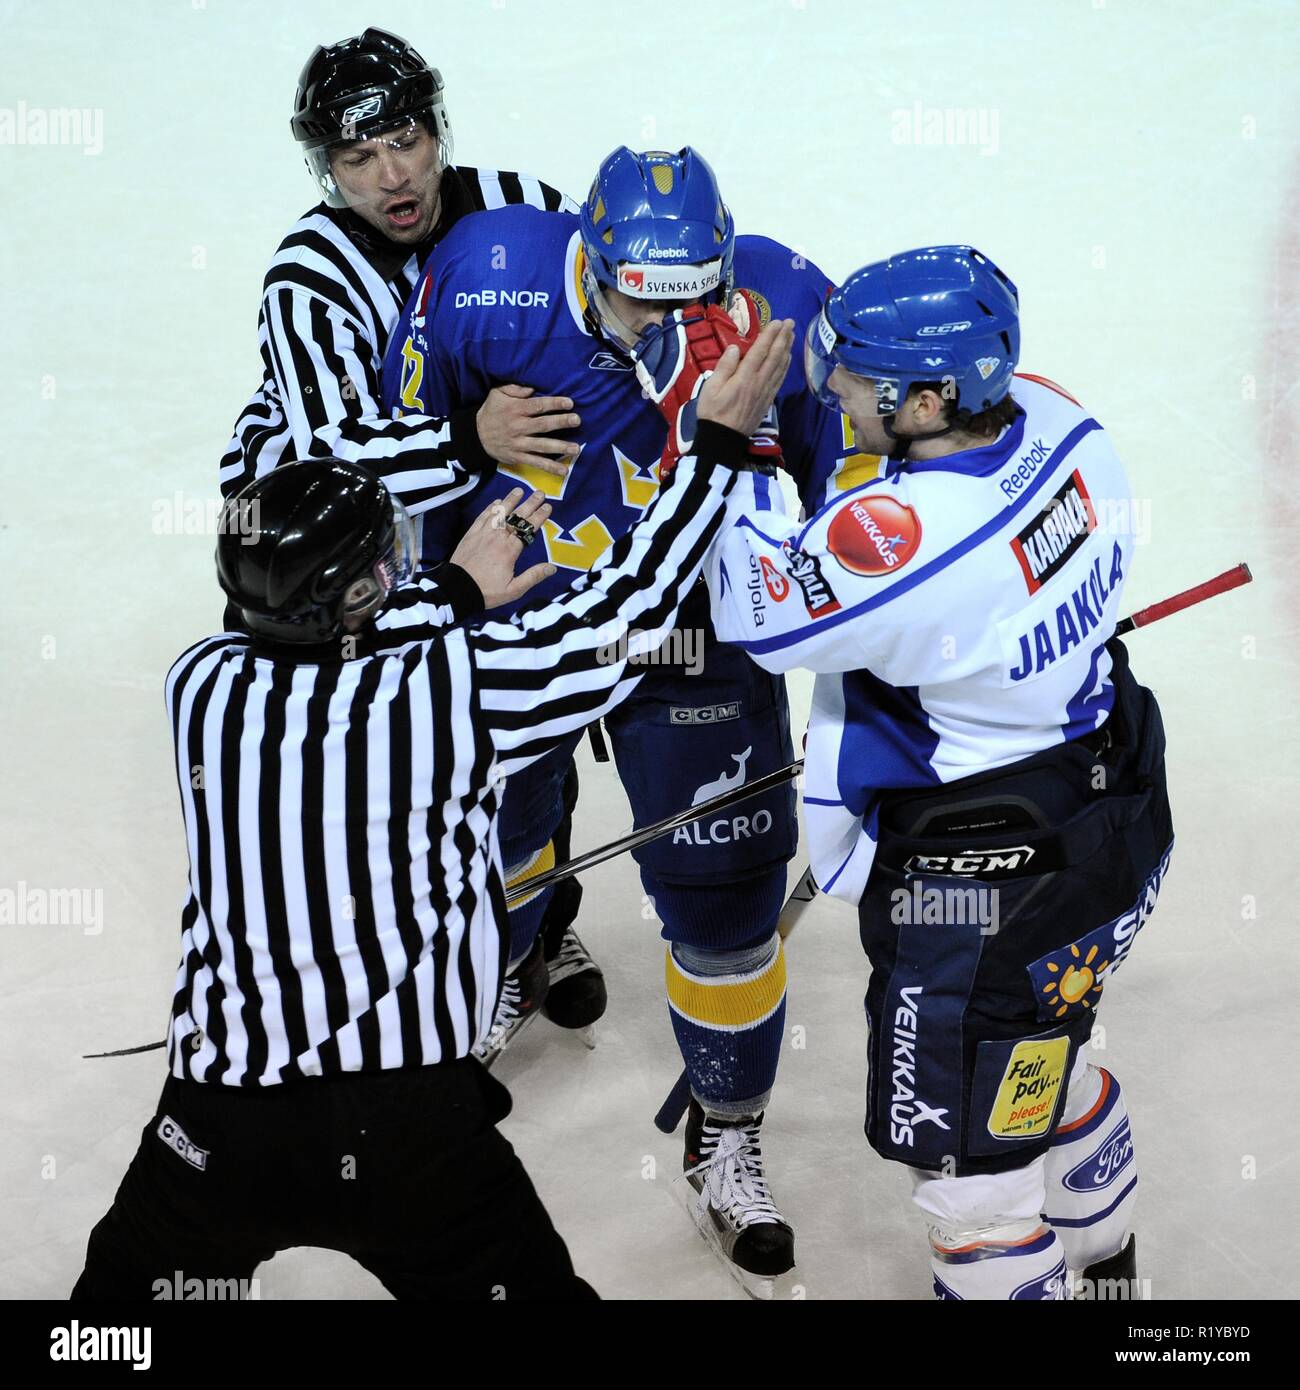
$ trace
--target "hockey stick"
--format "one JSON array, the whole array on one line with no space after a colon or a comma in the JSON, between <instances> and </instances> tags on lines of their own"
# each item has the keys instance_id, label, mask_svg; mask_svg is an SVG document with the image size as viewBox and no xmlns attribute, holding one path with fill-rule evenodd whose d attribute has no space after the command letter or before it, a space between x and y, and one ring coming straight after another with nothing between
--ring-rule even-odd
<instances>
[{"instance_id":1,"label":"hockey stick","mask_svg":"<svg viewBox=\"0 0 1300 1390\"><path fill-rule=\"evenodd\" d=\"M716 796L646 827L577 857L524 882L506 892L506 907L538 892L563 878L569 878L648 842L717 812L794 780L804 768L804 758L787 766ZM164 1042L143 1042L137 1047L125 1047L113 1052L83 1052L81 1061L94 1061L105 1056L132 1056L139 1052L153 1052L168 1045Z\"/></svg>"},{"instance_id":2,"label":"hockey stick","mask_svg":"<svg viewBox=\"0 0 1300 1390\"><path fill-rule=\"evenodd\" d=\"M506 895L508 904L520 897L532 895L541 889L647 843L682 826L728 808L796 777L803 770L803 760L797 760L789 765L748 783L570 860L527 882ZM1137 611L1117 624L1114 635L1120 636L1247 583L1253 578L1247 564L1241 563L1232 569L1189 589Z\"/></svg>"},{"instance_id":3,"label":"hockey stick","mask_svg":"<svg viewBox=\"0 0 1300 1390\"><path fill-rule=\"evenodd\" d=\"M676 829L719 812L750 798L785 784L798 776L804 765L801 759L743 785L721 794L572 859L521 884L506 894L507 907L520 898L530 896L560 880L570 877L669 833Z\"/></svg>"},{"instance_id":4,"label":"hockey stick","mask_svg":"<svg viewBox=\"0 0 1300 1390\"><path fill-rule=\"evenodd\" d=\"M667 833L793 780L804 768L801 759L750 782L566 862L507 893L507 904L651 841ZM1117 624L1116 635L1124 634L1247 583L1254 578L1245 562L1218 576L1139 611ZM786 923L788 913L795 909L789 925L781 932L783 939L817 891L807 870L797 883L783 910L778 929ZM137 1054L165 1047L163 1041L96 1054L83 1054L84 1060ZM811 892L803 899L796 898L805 884L812 884ZM669 1107L666 1102L659 1115L664 1115Z\"/></svg>"},{"instance_id":5,"label":"hockey stick","mask_svg":"<svg viewBox=\"0 0 1300 1390\"><path fill-rule=\"evenodd\" d=\"M798 760L790 764L617 840L569 860L562 865L524 882L506 893L507 907L561 880L572 876L679 828L794 780L802 770L804 761ZM165 1046L165 1040L153 1043L95 1054L83 1054L83 1059L98 1059L130 1055L159 1049Z\"/></svg>"},{"instance_id":6,"label":"hockey stick","mask_svg":"<svg viewBox=\"0 0 1300 1390\"><path fill-rule=\"evenodd\" d=\"M1243 562L1209 580L1138 611L1117 624L1115 635L1122 636L1135 629L1143 627L1186 608L1250 582L1253 577L1247 563Z\"/></svg>"},{"instance_id":7,"label":"hockey stick","mask_svg":"<svg viewBox=\"0 0 1300 1390\"><path fill-rule=\"evenodd\" d=\"M597 763L606 763L610 762L610 756L601 726L601 722L597 718L587 729L593 756Z\"/></svg>"},{"instance_id":8,"label":"hockey stick","mask_svg":"<svg viewBox=\"0 0 1300 1390\"><path fill-rule=\"evenodd\" d=\"M1215 596L1250 582L1253 577L1247 564L1243 561L1232 569L1189 589L1137 611L1117 624L1114 635L1121 636ZM784 942L818 891L811 869L806 869L789 896L778 920L778 933ZM689 1104L690 1090L687 1072L683 1070L654 1118L655 1126L668 1135L675 1132Z\"/></svg>"}]
</instances>

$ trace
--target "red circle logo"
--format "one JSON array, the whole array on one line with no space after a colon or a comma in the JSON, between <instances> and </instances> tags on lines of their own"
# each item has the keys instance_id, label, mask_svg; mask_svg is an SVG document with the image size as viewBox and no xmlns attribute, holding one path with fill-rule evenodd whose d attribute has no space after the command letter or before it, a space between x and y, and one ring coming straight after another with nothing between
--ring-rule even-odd
<instances>
[{"instance_id":1,"label":"red circle logo","mask_svg":"<svg viewBox=\"0 0 1300 1390\"><path fill-rule=\"evenodd\" d=\"M867 495L855 499L841 508L830 524L827 541L829 551L842 566L851 573L866 576L876 576L895 573L909 561L919 546L922 528L918 517L911 507L886 496Z\"/></svg>"},{"instance_id":2,"label":"red circle logo","mask_svg":"<svg viewBox=\"0 0 1300 1390\"><path fill-rule=\"evenodd\" d=\"M789 581L778 571L776 567L768 557L762 556L759 561L765 585L770 596L774 602L781 602L787 597L790 587Z\"/></svg>"}]
</instances>

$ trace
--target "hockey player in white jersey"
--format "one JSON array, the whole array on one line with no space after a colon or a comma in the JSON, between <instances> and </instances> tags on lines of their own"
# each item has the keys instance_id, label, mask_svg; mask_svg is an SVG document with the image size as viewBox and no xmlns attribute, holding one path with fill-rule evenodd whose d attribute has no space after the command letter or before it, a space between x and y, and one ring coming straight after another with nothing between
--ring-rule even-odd
<instances>
[{"instance_id":1,"label":"hockey player in white jersey","mask_svg":"<svg viewBox=\"0 0 1300 1390\"><path fill-rule=\"evenodd\" d=\"M1130 485L1103 428L1064 391L1041 378L1013 375L1019 351L1018 295L1010 279L970 246L919 249L864 267L833 292L808 331L804 358L809 385L825 406L848 414L860 450L881 455L877 475L842 493L828 480L826 505L798 525L787 519L772 481L751 474L737 490L707 572L718 632L772 672L803 666L818 672L806 748L804 804L813 871L824 891L858 906L862 943L872 963L867 1136L880 1155L907 1164L930 1232L935 1293L946 1299L1048 1299L1069 1296L1072 1270L1092 1297L1136 1275L1131 1220L1137 1176L1123 1094L1112 1074L1087 1062L1086 1049L1101 993L1154 904L1173 841L1156 700L1130 675L1125 648L1113 635L1133 554Z\"/></svg>"}]
</instances>

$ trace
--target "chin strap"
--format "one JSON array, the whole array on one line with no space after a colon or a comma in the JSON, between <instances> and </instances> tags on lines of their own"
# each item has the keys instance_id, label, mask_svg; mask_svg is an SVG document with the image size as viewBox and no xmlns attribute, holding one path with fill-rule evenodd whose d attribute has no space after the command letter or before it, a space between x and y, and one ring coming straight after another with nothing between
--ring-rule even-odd
<instances>
[{"instance_id":1,"label":"chin strap","mask_svg":"<svg viewBox=\"0 0 1300 1390\"><path fill-rule=\"evenodd\" d=\"M958 427L956 422L950 423L942 429L921 435L897 433L893 427L896 414L881 417L881 423L885 432L893 444L888 459L888 474L891 479L897 475L907 461L910 448L919 439L931 440L941 438L955 431Z\"/></svg>"}]
</instances>

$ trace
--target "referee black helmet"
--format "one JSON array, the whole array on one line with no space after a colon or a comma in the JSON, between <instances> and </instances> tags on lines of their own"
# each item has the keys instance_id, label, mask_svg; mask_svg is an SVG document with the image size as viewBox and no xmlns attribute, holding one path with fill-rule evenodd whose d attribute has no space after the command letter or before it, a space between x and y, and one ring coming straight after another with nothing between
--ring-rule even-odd
<instances>
[{"instance_id":1,"label":"referee black helmet","mask_svg":"<svg viewBox=\"0 0 1300 1390\"><path fill-rule=\"evenodd\" d=\"M347 617L371 611L394 586L409 579L415 568L416 542L412 522L404 507L377 477L359 465L330 457L285 464L255 480L228 502L221 515L216 556L219 582L253 633L281 642L321 643L342 635Z\"/></svg>"},{"instance_id":2,"label":"referee black helmet","mask_svg":"<svg viewBox=\"0 0 1300 1390\"><path fill-rule=\"evenodd\" d=\"M442 167L447 167L453 158L451 129L444 102L442 78L405 39L373 26L361 34L328 46L317 46L305 65L299 79L291 125L294 138L302 145L309 168L330 206L347 206L329 170L329 149L345 141L369 139L415 120L420 121L439 142Z\"/></svg>"}]
</instances>

